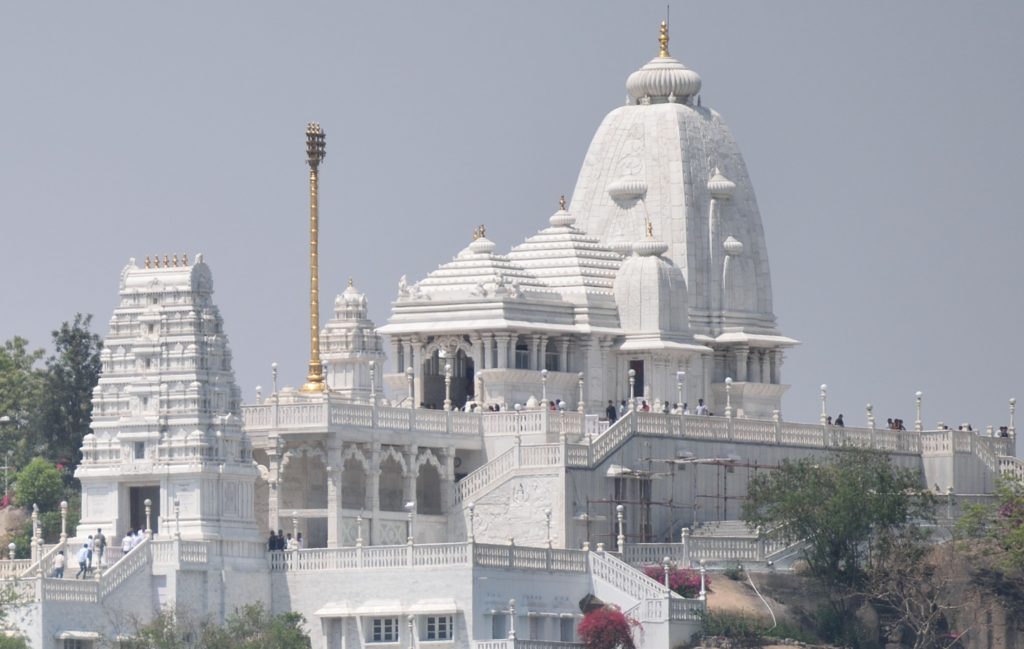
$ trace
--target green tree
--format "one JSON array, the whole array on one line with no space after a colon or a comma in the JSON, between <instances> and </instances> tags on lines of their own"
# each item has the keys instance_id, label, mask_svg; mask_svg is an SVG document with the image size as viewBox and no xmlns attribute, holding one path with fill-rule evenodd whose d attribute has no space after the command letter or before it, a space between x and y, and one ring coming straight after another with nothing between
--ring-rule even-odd
<instances>
[{"instance_id":1,"label":"green tree","mask_svg":"<svg viewBox=\"0 0 1024 649\"><path fill-rule=\"evenodd\" d=\"M61 471L43 458L35 458L18 474L15 493L15 504L21 507L30 507L36 503L43 512L56 510L63 495L63 479Z\"/></svg>"},{"instance_id":2,"label":"green tree","mask_svg":"<svg viewBox=\"0 0 1024 649\"><path fill-rule=\"evenodd\" d=\"M955 531L960 540L974 541L970 549L992 556L995 567L1006 573L1018 573L1024 571L1024 483L1010 475L996 476L995 503L988 505L975 505L969 504L964 507L964 515L957 524Z\"/></svg>"},{"instance_id":3,"label":"green tree","mask_svg":"<svg viewBox=\"0 0 1024 649\"><path fill-rule=\"evenodd\" d=\"M45 355L42 349L28 351L28 340L16 336L0 346L0 417L8 417L10 421L0 424L0 453L12 452L17 460L24 462L37 454L37 444L32 441L35 421L45 382L45 372L35 365Z\"/></svg>"},{"instance_id":4,"label":"green tree","mask_svg":"<svg viewBox=\"0 0 1024 649\"><path fill-rule=\"evenodd\" d=\"M47 458L63 466L69 477L79 462L79 453L84 436L90 432L92 404L92 390L97 384L102 367L100 357L102 342L100 336L89 331L92 315L76 314L72 323L64 322L60 329L51 332L55 353L46 362L46 386L41 399L39 428Z\"/></svg>"},{"instance_id":5,"label":"green tree","mask_svg":"<svg viewBox=\"0 0 1024 649\"><path fill-rule=\"evenodd\" d=\"M872 552L884 551L881 546L895 538L906 539L905 532L919 522L934 520L935 498L925 487L920 472L893 465L887 454L860 448L852 447L835 451L822 458L806 458L794 461L783 460L779 468L751 479L741 515L750 526L760 526L768 537L791 542L805 541L807 545L803 552L810 573L827 591L831 606L844 618L849 618L848 604L852 595L861 592L867 581L867 569Z\"/></svg>"},{"instance_id":6,"label":"green tree","mask_svg":"<svg viewBox=\"0 0 1024 649\"><path fill-rule=\"evenodd\" d=\"M303 628L306 620L300 613L290 612L274 615L261 603L239 607L227 618L224 626L217 626L208 618L195 618L186 611L167 609L162 611L149 623L137 626L133 638L127 643L137 649L308 649L311 645L308 634Z\"/></svg>"}]
</instances>

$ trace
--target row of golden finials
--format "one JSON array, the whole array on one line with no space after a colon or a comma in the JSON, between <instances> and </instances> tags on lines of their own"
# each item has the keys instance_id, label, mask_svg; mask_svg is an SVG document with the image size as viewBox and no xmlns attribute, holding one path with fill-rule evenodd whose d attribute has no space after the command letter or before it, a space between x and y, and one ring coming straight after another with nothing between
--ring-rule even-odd
<instances>
[{"instance_id":1,"label":"row of golden finials","mask_svg":"<svg viewBox=\"0 0 1024 649\"><path fill-rule=\"evenodd\" d=\"M174 267L179 267L179 261L177 255L175 254L172 261L169 264L168 256L164 254L163 261L163 268ZM159 255L156 255L153 263L153 268L160 268L160 262ZM184 267L188 266L187 253L182 254L182 266ZM150 259L148 255L145 259L145 268L150 269Z\"/></svg>"}]
</instances>

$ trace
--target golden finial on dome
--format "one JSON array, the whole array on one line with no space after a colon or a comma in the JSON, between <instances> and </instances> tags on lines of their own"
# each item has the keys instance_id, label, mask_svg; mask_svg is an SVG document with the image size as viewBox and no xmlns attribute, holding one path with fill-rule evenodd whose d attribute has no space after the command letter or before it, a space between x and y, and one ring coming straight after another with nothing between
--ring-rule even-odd
<instances>
[{"instance_id":1,"label":"golden finial on dome","mask_svg":"<svg viewBox=\"0 0 1024 649\"><path fill-rule=\"evenodd\" d=\"M478 239L480 235L479 234L479 228L475 228L473 234L473 239L474 241Z\"/></svg>"},{"instance_id":2,"label":"golden finial on dome","mask_svg":"<svg viewBox=\"0 0 1024 649\"><path fill-rule=\"evenodd\" d=\"M565 200L564 195L561 195L560 201L559 202L561 211L565 211Z\"/></svg>"},{"instance_id":3,"label":"golden finial on dome","mask_svg":"<svg viewBox=\"0 0 1024 649\"><path fill-rule=\"evenodd\" d=\"M661 24L661 33L659 38L660 46L660 51L658 56L661 58L666 58L670 57L667 47L669 40L667 24L664 20Z\"/></svg>"},{"instance_id":4,"label":"golden finial on dome","mask_svg":"<svg viewBox=\"0 0 1024 649\"><path fill-rule=\"evenodd\" d=\"M647 225L647 236L649 237L653 237L653 231L652 222L648 220Z\"/></svg>"},{"instance_id":5,"label":"golden finial on dome","mask_svg":"<svg viewBox=\"0 0 1024 649\"><path fill-rule=\"evenodd\" d=\"M187 253L183 253L182 260L182 265L186 267L187 267L188 263L187 257Z\"/></svg>"},{"instance_id":6,"label":"golden finial on dome","mask_svg":"<svg viewBox=\"0 0 1024 649\"><path fill-rule=\"evenodd\" d=\"M150 260L148 254L145 259L145 267L146 269L150 268Z\"/></svg>"},{"instance_id":7,"label":"golden finial on dome","mask_svg":"<svg viewBox=\"0 0 1024 649\"><path fill-rule=\"evenodd\" d=\"M168 257L165 253L163 261L163 265L164 269L169 267L169 262Z\"/></svg>"},{"instance_id":8,"label":"golden finial on dome","mask_svg":"<svg viewBox=\"0 0 1024 649\"><path fill-rule=\"evenodd\" d=\"M353 287L353 279L351 276L349 279L349 284L348 282L349 287Z\"/></svg>"},{"instance_id":9,"label":"golden finial on dome","mask_svg":"<svg viewBox=\"0 0 1024 649\"><path fill-rule=\"evenodd\" d=\"M177 254L174 254L173 259L173 265L174 267L178 267L178 259Z\"/></svg>"},{"instance_id":10,"label":"golden finial on dome","mask_svg":"<svg viewBox=\"0 0 1024 649\"><path fill-rule=\"evenodd\" d=\"M480 238L485 238L485 229L483 224L481 224L479 228L480 236Z\"/></svg>"}]
</instances>

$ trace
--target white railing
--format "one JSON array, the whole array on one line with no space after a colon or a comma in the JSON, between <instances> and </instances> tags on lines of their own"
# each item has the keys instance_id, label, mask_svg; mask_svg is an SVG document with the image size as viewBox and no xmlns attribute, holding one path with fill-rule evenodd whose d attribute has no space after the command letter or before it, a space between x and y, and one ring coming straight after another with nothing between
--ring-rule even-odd
<instances>
[{"instance_id":1,"label":"white railing","mask_svg":"<svg viewBox=\"0 0 1024 649\"><path fill-rule=\"evenodd\" d=\"M5 579L12 577L20 576L25 573L28 569L34 565L30 559L16 559L14 560L6 560L0 561L0 579Z\"/></svg>"},{"instance_id":2,"label":"white railing","mask_svg":"<svg viewBox=\"0 0 1024 649\"><path fill-rule=\"evenodd\" d=\"M517 447L513 447L467 475L455 485L455 502L462 502L469 499L473 495L511 471L514 467L515 457L517 453Z\"/></svg>"},{"instance_id":3,"label":"white railing","mask_svg":"<svg viewBox=\"0 0 1024 649\"><path fill-rule=\"evenodd\" d=\"M471 645L472 649L584 649L584 643L576 642L564 642L540 640L524 640L517 638L514 640L508 639L486 640L472 640Z\"/></svg>"},{"instance_id":4,"label":"white railing","mask_svg":"<svg viewBox=\"0 0 1024 649\"><path fill-rule=\"evenodd\" d=\"M270 569L276 571L319 572L333 570L355 570L455 566L473 565L483 567L582 573L587 571L586 551L578 550L467 543L379 546L281 551L269 553Z\"/></svg>"},{"instance_id":5,"label":"white railing","mask_svg":"<svg viewBox=\"0 0 1024 649\"><path fill-rule=\"evenodd\" d=\"M44 577L52 575L53 569L53 560L57 553L66 549L66 542L62 542L55 545L36 562L30 564L20 576L23 578L35 578L40 571ZM66 564L70 561L71 557L66 557Z\"/></svg>"},{"instance_id":6,"label":"white railing","mask_svg":"<svg viewBox=\"0 0 1024 649\"><path fill-rule=\"evenodd\" d=\"M42 583L42 598L47 601L94 603L99 602L99 583L94 580L49 579L43 578Z\"/></svg>"},{"instance_id":7,"label":"white railing","mask_svg":"<svg viewBox=\"0 0 1024 649\"><path fill-rule=\"evenodd\" d=\"M125 555L105 572L101 573L99 580L99 597L104 598L138 571L148 566L151 560L150 547L151 539L147 537L137 546Z\"/></svg>"},{"instance_id":8,"label":"white railing","mask_svg":"<svg viewBox=\"0 0 1024 649\"><path fill-rule=\"evenodd\" d=\"M671 591L665 586L641 573L627 564L598 552L588 552L590 569L594 577L603 580L615 589L638 601L653 599L668 598Z\"/></svg>"},{"instance_id":9,"label":"white railing","mask_svg":"<svg viewBox=\"0 0 1024 649\"><path fill-rule=\"evenodd\" d=\"M1012 456L999 456L999 466L1001 474L1013 477L1019 481L1024 482L1024 461Z\"/></svg>"}]
</instances>

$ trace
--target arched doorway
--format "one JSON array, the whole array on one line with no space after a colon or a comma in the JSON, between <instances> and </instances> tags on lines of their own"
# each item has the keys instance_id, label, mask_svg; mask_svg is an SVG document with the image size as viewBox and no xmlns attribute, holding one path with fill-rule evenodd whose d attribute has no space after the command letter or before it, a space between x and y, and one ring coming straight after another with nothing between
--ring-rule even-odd
<instances>
[{"instance_id":1,"label":"arched doorway","mask_svg":"<svg viewBox=\"0 0 1024 649\"><path fill-rule=\"evenodd\" d=\"M445 365L450 363L452 367L450 394L453 409L461 409L467 401L474 399L475 389L475 369L473 360L463 349L458 349L454 354L444 358L440 357L439 353L436 349L424 362L422 368L423 386L423 402L426 407L433 407L442 410L445 400Z\"/></svg>"}]
</instances>

